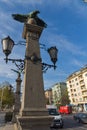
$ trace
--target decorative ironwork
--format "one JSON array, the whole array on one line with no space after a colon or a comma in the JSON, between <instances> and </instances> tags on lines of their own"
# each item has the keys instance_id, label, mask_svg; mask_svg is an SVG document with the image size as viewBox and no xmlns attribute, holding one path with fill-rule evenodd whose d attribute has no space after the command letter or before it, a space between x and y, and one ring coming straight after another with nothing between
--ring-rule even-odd
<instances>
[{"instance_id":1,"label":"decorative ironwork","mask_svg":"<svg viewBox=\"0 0 87 130\"><path fill-rule=\"evenodd\" d=\"M13 59L5 58L3 59L7 62L6 63L9 61L13 62L11 63L15 63L15 64L19 71L20 69L20 72L23 72L25 64L25 61L21 59Z\"/></svg>"},{"instance_id":2,"label":"decorative ironwork","mask_svg":"<svg viewBox=\"0 0 87 130\"><path fill-rule=\"evenodd\" d=\"M46 64L47 63L42 63L42 70L45 74L46 72L49 68L54 68L55 71L56 67L57 66Z\"/></svg>"},{"instance_id":3,"label":"decorative ironwork","mask_svg":"<svg viewBox=\"0 0 87 130\"><path fill-rule=\"evenodd\" d=\"M52 66L55 70L56 68L56 66L55 65L57 61L57 56L58 50L55 46L51 47L48 49L45 48L47 47L43 44L40 44L40 47L49 53L51 60L53 63L53 65L45 64L47 63L42 63L42 59L35 54L37 53L33 53L30 57L26 55L25 54L25 59L24 60L20 59L9 59L8 57L9 55L12 51L14 45L19 45L19 44L22 45L26 45L22 43L25 42L23 43L27 43L24 41L20 41L16 44L15 44L13 40L8 36L9 37L7 37L3 39L2 40L2 45L3 51L5 54L6 58L4 59L6 62L7 64L8 61L12 61L12 63L16 63L15 64L19 71L20 69L20 72L23 72L25 65L25 60L29 60L35 64L37 63L41 63L42 65L42 71L45 72L49 69L47 68L52 68Z\"/></svg>"},{"instance_id":4,"label":"decorative ironwork","mask_svg":"<svg viewBox=\"0 0 87 130\"><path fill-rule=\"evenodd\" d=\"M45 50L46 51L47 51L46 46L45 44L40 43L40 48Z\"/></svg>"},{"instance_id":5,"label":"decorative ironwork","mask_svg":"<svg viewBox=\"0 0 87 130\"><path fill-rule=\"evenodd\" d=\"M15 64L18 69L18 71L19 69L21 73L24 71L25 63L24 61L21 61L19 65L16 61Z\"/></svg>"}]
</instances>

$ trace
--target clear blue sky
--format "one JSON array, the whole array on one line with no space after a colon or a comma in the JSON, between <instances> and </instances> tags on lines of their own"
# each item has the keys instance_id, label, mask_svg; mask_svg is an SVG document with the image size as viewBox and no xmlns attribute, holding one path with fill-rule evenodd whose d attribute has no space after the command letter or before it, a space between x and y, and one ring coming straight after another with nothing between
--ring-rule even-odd
<instances>
[{"instance_id":1,"label":"clear blue sky","mask_svg":"<svg viewBox=\"0 0 87 130\"><path fill-rule=\"evenodd\" d=\"M58 56L57 69L54 71L53 69L49 69L44 75L43 73L44 84L44 88L46 89L50 87L54 84L58 82L66 81L66 79L69 75L75 71L79 70L80 68L85 66L87 63L87 3L84 3L83 0L32 0L0 0L0 40L5 37L9 35L15 42L16 43L21 40L22 40L23 24L18 22L14 20L13 19L11 15L17 13L21 14L25 14L29 13L34 10L38 10L41 12L38 16L46 22L48 26L44 30L40 38L40 43L45 44L47 48L52 47L50 46L55 46L57 47L59 51ZM15 88L15 81L17 77L17 74L11 71L11 69L15 69L15 65L10 62L7 64L5 64L4 57L5 57L2 51L2 47L0 43L0 83L6 81L10 82ZM9 58L24 58L25 47L23 46L14 46L13 51ZM48 54L48 53L43 50L41 50L41 54L43 61L43 62L51 64Z\"/></svg>"}]
</instances>

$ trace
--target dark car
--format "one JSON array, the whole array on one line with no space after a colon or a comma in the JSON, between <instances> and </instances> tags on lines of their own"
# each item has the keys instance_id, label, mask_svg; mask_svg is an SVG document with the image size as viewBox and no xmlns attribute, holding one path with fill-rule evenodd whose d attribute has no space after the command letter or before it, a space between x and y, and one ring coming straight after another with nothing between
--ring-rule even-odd
<instances>
[{"instance_id":1,"label":"dark car","mask_svg":"<svg viewBox=\"0 0 87 130\"><path fill-rule=\"evenodd\" d=\"M63 120L61 119L54 119L52 123L51 124L50 128L63 128Z\"/></svg>"},{"instance_id":2,"label":"dark car","mask_svg":"<svg viewBox=\"0 0 87 130\"><path fill-rule=\"evenodd\" d=\"M49 115L53 116L54 117L52 122L50 128L63 128L64 123L62 117L57 111L56 109L48 109L49 113Z\"/></svg>"},{"instance_id":3,"label":"dark car","mask_svg":"<svg viewBox=\"0 0 87 130\"><path fill-rule=\"evenodd\" d=\"M75 113L73 116L74 120L78 121L78 120L83 113Z\"/></svg>"},{"instance_id":4,"label":"dark car","mask_svg":"<svg viewBox=\"0 0 87 130\"><path fill-rule=\"evenodd\" d=\"M85 113L81 116L80 121L80 122L85 123L87 123L87 113Z\"/></svg>"},{"instance_id":5,"label":"dark car","mask_svg":"<svg viewBox=\"0 0 87 130\"><path fill-rule=\"evenodd\" d=\"M76 121L80 123L80 122L83 123L87 123L87 113L78 113L73 116Z\"/></svg>"}]
</instances>

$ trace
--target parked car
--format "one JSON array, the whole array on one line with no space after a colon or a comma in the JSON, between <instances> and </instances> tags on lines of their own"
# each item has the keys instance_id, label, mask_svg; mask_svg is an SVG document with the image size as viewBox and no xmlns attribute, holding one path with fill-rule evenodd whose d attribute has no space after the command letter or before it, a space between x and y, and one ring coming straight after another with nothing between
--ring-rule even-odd
<instances>
[{"instance_id":1,"label":"parked car","mask_svg":"<svg viewBox=\"0 0 87 130\"><path fill-rule=\"evenodd\" d=\"M53 116L54 117L50 127L53 128L63 128L64 123L62 117L57 111L57 109L51 108L52 109L48 109L49 115Z\"/></svg>"},{"instance_id":2,"label":"parked car","mask_svg":"<svg viewBox=\"0 0 87 130\"><path fill-rule=\"evenodd\" d=\"M73 116L76 121L80 123L80 122L83 123L87 123L87 113L78 113Z\"/></svg>"},{"instance_id":3,"label":"parked car","mask_svg":"<svg viewBox=\"0 0 87 130\"><path fill-rule=\"evenodd\" d=\"M82 113L78 112L80 113L75 113L73 116L74 120L78 121L79 117L84 113Z\"/></svg>"}]
</instances>

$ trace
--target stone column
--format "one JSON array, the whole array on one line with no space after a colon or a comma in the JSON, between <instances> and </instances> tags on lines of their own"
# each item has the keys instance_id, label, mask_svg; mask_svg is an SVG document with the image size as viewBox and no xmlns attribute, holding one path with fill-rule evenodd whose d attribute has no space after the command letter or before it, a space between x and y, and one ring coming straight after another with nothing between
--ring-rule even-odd
<instances>
[{"instance_id":1,"label":"stone column","mask_svg":"<svg viewBox=\"0 0 87 130\"><path fill-rule=\"evenodd\" d=\"M15 98L15 111L18 115L21 105L21 96L20 98L21 94L21 83L22 81L19 75L18 78L16 80L16 91L15 95L16 93Z\"/></svg>"},{"instance_id":2,"label":"stone column","mask_svg":"<svg viewBox=\"0 0 87 130\"><path fill-rule=\"evenodd\" d=\"M50 125L52 121L53 118L49 116L48 111L46 109L45 97L44 90L43 78L42 65L40 60L39 60L36 62L32 62L29 57L31 57L32 60L33 58L33 54L40 59L41 58L40 54L40 50L39 39L41 34L43 30L43 27L37 26L36 24L28 23L24 25L23 36L24 39L26 39L26 52L25 54L27 58L25 60L25 65L24 82L24 86L22 102L20 113L20 115L21 116L17 117L18 120L17 124L18 130L50 130Z\"/></svg>"},{"instance_id":3,"label":"stone column","mask_svg":"<svg viewBox=\"0 0 87 130\"><path fill-rule=\"evenodd\" d=\"M21 96L20 98L21 94L21 83L22 81L19 74L18 73L18 78L16 80L16 87L15 98L15 102L14 106L13 115L12 122L15 123L16 121L16 117L15 116L19 114L20 106L21 108L21 101L20 100Z\"/></svg>"}]
</instances>

